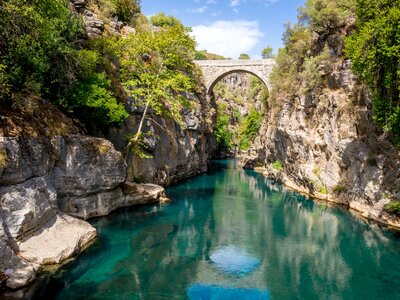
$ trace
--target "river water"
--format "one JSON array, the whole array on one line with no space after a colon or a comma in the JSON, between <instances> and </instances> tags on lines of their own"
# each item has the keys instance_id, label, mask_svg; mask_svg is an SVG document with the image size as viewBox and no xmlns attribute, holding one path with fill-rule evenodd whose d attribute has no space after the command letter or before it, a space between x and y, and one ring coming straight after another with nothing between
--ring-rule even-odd
<instances>
[{"instance_id":1,"label":"river water","mask_svg":"<svg viewBox=\"0 0 400 300\"><path fill-rule=\"evenodd\" d=\"M252 171L238 169L234 160L214 162L210 173L168 188L166 193L173 201L166 205L157 205L121 209L106 217L92 220L92 225L98 229L99 240L90 248L45 282L36 294L36 298L53 299L256 299L400 299L400 235L371 224L366 224L342 209L315 203L303 196L286 190Z\"/></svg>"}]
</instances>

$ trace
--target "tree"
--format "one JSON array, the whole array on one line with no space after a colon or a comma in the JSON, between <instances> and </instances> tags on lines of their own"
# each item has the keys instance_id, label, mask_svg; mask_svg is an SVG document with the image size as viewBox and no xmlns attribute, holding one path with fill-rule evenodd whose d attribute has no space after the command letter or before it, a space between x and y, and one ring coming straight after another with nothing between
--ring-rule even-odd
<instances>
[{"instance_id":1,"label":"tree","mask_svg":"<svg viewBox=\"0 0 400 300\"><path fill-rule=\"evenodd\" d=\"M150 17L150 21L154 26L163 27L183 26L180 20L172 16L169 16L162 12Z\"/></svg>"},{"instance_id":2,"label":"tree","mask_svg":"<svg viewBox=\"0 0 400 300\"><path fill-rule=\"evenodd\" d=\"M400 6L396 4L398 1L386 0L357 0L357 8L356 12L357 18L356 24L357 28L354 33L346 39L345 53L351 59L353 69L368 85L373 95L372 102L374 113L374 119L387 131L393 134L396 144L400 144L400 73L399 69L400 63Z\"/></svg>"},{"instance_id":3,"label":"tree","mask_svg":"<svg viewBox=\"0 0 400 300\"><path fill-rule=\"evenodd\" d=\"M192 105L184 94L194 90L197 82L194 73L196 69L192 61L194 56L196 42L189 36L188 29L180 25L167 27L159 32L145 32L129 36L121 41L122 45L120 50L121 64L121 77L127 92L133 100L135 106L142 107L143 111L137 132L131 138L127 146L127 153L132 150L141 157L147 157L142 146L144 121L148 118L150 109L156 114L171 118L183 126L181 110Z\"/></svg>"},{"instance_id":4,"label":"tree","mask_svg":"<svg viewBox=\"0 0 400 300\"><path fill-rule=\"evenodd\" d=\"M240 54L239 59L245 60L249 60L250 58L251 57L247 54L245 53L241 53L243 54Z\"/></svg>"},{"instance_id":5,"label":"tree","mask_svg":"<svg viewBox=\"0 0 400 300\"><path fill-rule=\"evenodd\" d=\"M261 53L261 55L263 59L267 59L274 58L273 51L272 47L268 46L269 47L264 48Z\"/></svg>"}]
</instances>

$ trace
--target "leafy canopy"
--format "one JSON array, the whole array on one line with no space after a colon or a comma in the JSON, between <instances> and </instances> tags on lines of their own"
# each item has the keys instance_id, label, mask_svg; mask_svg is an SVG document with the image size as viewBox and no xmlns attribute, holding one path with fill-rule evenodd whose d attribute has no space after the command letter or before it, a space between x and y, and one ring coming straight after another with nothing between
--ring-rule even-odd
<instances>
[{"instance_id":1,"label":"leafy canopy","mask_svg":"<svg viewBox=\"0 0 400 300\"><path fill-rule=\"evenodd\" d=\"M244 53L242 53L241 55L240 53L239 59L246 60L250 59L250 56L248 54Z\"/></svg>"},{"instance_id":2,"label":"leafy canopy","mask_svg":"<svg viewBox=\"0 0 400 300\"><path fill-rule=\"evenodd\" d=\"M172 16L169 16L162 12L150 17L150 21L154 26L163 27L167 27L182 26L182 25L181 21L176 18Z\"/></svg>"},{"instance_id":3,"label":"leafy canopy","mask_svg":"<svg viewBox=\"0 0 400 300\"><path fill-rule=\"evenodd\" d=\"M184 95L188 92L193 92L197 86L196 75L196 69L192 61L194 57L194 50L196 43L188 34L188 29L180 25L166 27L158 32L145 32L130 36L121 41L120 53L121 73L121 78L126 91L132 98L135 106L142 106L149 105L156 114L171 117L182 124L181 110L185 107L189 107L190 103Z\"/></svg>"},{"instance_id":4,"label":"leafy canopy","mask_svg":"<svg viewBox=\"0 0 400 300\"><path fill-rule=\"evenodd\" d=\"M105 70L111 68L110 64L105 64L104 55L101 49L94 47L87 49L80 49L75 46L84 30L83 25L69 10L69 1L65 0L10 0L0 2L0 100L20 109L24 109L31 100L40 97L50 100L66 111L84 116L86 120L92 120L102 123L121 122L127 115L123 105L117 101L115 94L112 90L110 73Z\"/></svg>"},{"instance_id":5,"label":"leafy canopy","mask_svg":"<svg viewBox=\"0 0 400 300\"><path fill-rule=\"evenodd\" d=\"M269 46L265 48L264 48L261 53L261 55L263 59L267 59L274 58L273 52L273 48Z\"/></svg>"},{"instance_id":6,"label":"leafy canopy","mask_svg":"<svg viewBox=\"0 0 400 300\"><path fill-rule=\"evenodd\" d=\"M384 129L392 134L397 144L400 144L400 8L398 1L388 0L357 0L357 9L356 11L357 19L356 23L357 29L351 36L346 39L346 47L345 52L352 62L352 66L354 70L368 85L373 95L372 101L374 113L374 118Z\"/></svg>"}]
</instances>

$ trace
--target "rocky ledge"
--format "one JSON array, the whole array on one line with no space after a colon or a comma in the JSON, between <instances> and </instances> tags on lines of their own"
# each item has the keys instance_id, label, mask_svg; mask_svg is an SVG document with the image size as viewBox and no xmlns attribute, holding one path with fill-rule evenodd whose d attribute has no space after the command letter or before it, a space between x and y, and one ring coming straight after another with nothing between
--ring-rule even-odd
<instances>
[{"instance_id":1,"label":"rocky ledge","mask_svg":"<svg viewBox=\"0 0 400 300\"><path fill-rule=\"evenodd\" d=\"M96 238L96 229L82 219L106 215L120 207L156 202L167 201L163 187L152 184L125 183L126 167L122 154L114 149L113 145L108 140L77 134L70 134L62 137L50 138L4 137L0 139L0 212L0 286L16 289L26 285L33 281L44 266L59 264L77 254L90 245Z\"/></svg>"}]
</instances>

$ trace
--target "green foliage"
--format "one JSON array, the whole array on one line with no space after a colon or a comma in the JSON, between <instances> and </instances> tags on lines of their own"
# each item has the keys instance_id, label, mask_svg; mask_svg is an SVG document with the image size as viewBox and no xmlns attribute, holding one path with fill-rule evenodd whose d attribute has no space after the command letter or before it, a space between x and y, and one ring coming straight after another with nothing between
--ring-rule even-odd
<instances>
[{"instance_id":1,"label":"green foliage","mask_svg":"<svg viewBox=\"0 0 400 300\"><path fill-rule=\"evenodd\" d=\"M346 22L353 15L355 7L355 0L308 0L305 4L300 10L300 16L299 18L302 22L309 23L311 30L318 32L320 34L324 34L329 33L330 30L338 28L344 26Z\"/></svg>"},{"instance_id":2,"label":"green foliage","mask_svg":"<svg viewBox=\"0 0 400 300\"><path fill-rule=\"evenodd\" d=\"M298 86L301 85L299 73L301 73L304 69L303 64L311 47L311 40L312 36L311 31L307 27L297 24L296 23L293 27L288 23L283 38L285 44L284 48L279 49L276 61L277 66L273 70L270 77L272 88L271 93L274 97L291 96L299 92Z\"/></svg>"},{"instance_id":3,"label":"green foliage","mask_svg":"<svg viewBox=\"0 0 400 300\"><path fill-rule=\"evenodd\" d=\"M283 164L280 160L276 160L275 162L271 164L271 167L276 170L280 172L283 171L284 167Z\"/></svg>"},{"instance_id":4,"label":"green foliage","mask_svg":"<svg viewBox=\"0 0 400 300\"><path fill-rule=\"evenodd\" d=\"M247 54L245 53L241 53L243 54L240 54L239 59L245 60L249 60L250 58L251 57Z\"/></svg>"},{"instance_id":5,"label":"green foliage","mask_svg":"<svg viewBox=\"0 0 400 300\"><path fill-rule=\"evenodd\" d=\"M86 121L93 121L106 124L122 121L127 115L123 105L119 103L111 86L112 77L110 72L106 70L111 68L110 61L106 61L106 48L88 44L88 49L76 49L75 43L83 29L79 21L70 11L68 7L68 1L62 0L27 1L19 0L11 0L0 4L0 83L1 87L0 98L11 99L13 108L21 109L31 105L33 99L40 97L50 100L66 111L73 113Z\"/></svg>"},{"instance_id":6,"label":"green foliage","mask_svg":"<svg viewBox=\"0 0 400 300\"><path fill-rule=\"evenodd\" d=\"M0 1L0 84L2 88L0 98L10 98L22 93L25 97L34 96L46 96L62 94L69 86L75 72L74 61L74 48L73 43L80 31L80 24L68 9L68 1L61 0L26 1L20 0Z\"/></svg>"},{"instance_id":7,"label":"green foliage","mask_svg":"<svg viewBox=\"0 0 400 300\"><path fill-rule=\"evenodd\" d=\"M130 25L134 25L136 19L140 13L140 2L137 0L90 0L94 2L99 5L100 14L106 21L112 18L116 18L120 21L126 24Z\"/></svg>"},{"instance_id":8,"label":"green foliage","mask_svg":"<svg viewBox=\"0 0 400 300\"><path fill-rule=\"evenodd\" d=\"M341 185L337 185L333 187L333 191L339 193L345 190L345 186Z\"/></svg>"},{"instance_id":9,"label":"green foliage","mask_svg":"<svg viewBox=\"0 0 400 300\"><path fill-rule=\"evenodd\" d=\"M261 55L263 59L267 59L274 58L273 52L273 48L269 46L265 48L264 48L261 53Z\"/></svg>"},{"instance_id":10,"label":"green foliage","mask_svg":"<svg viewBox=\"0 0 400 300\"><path fill-rule=\"evenodd\" d=\"M400 7L396 1L388 0L357 0L357 5L356 16L357 14L356 30L351 36L346 39L346 46L345 51L347 56L351 59L353 69L368 85L373 95L372 102L374 113L374 118L384 129L392 134L396 143L400 145L400 73L399 69L400 61Z\"/></svg>"},{"instance_id":11,"label":"green foliage","mask_svg":"<svg viewBox=\"0 0 400 300\"><path fill-rule=\"evenodd\" d=\"M145 32L130 36L120 41L119 53L120 57L121 73L121 78L127 93L131 96L134 101L136 106L145 106L149 105L156 114L170 117L182 124L181 109L185 107L190 107L190 102L185 98L184 93L194 91L197 86L196 75L196 70L192 61L194 56L195 41L189 35L187 29L180 25L178 26L166 27L165 29L155 33Z\"/></svg>"},{"instance_id":12,"label":"green foliage","mask_svg":"<svg viewBox=\"0 0 400 300\"><path fill-rule=\"evenodd\" d=\"M239 148L240 150L244 150L248 149L251 145L251 143L258 134L262 121L262 113L252 108L249 113L243 121L243 122L240 127L239 132Z\"/></svg>"},{"instance_id":13,"label":"green foliage","mask_svg":"<svg viewBox=\"0 0 400 300\"><path fill-rule=\"evenodd\" d=\"M150 22L155 26L162 27L166 27L183 26L180 20L172 16L169 16L164 13L160 12L162 13L159 13L150 17Z\"/></svg>"},{"instance_id":14,"label":"green foliage","mask_svg":"<svg viewBox=\"0 0 400 300\"><path fill-rule=\"evenodd\" d=\"M260 96L261 100L264 105L267 105L267 102L269 97L269 93L267 88L263 82L257 77L256 76L252 76L249 83L249 87L247 93L247 98L250 99L254 99L258 96Z\"/></svg>"},{"instance_id":15,"label":"green foliage","mask_svg":"<svg viewBox=\"0 0 400 300\"><path fill-rule=\"evenodd\" d=\"M292 97L301 92L312 91L322 86L323 80L322 74L320 68L324 60L330 59L330 55L327 47L323 48L323 52L315 53L315 49L312 49L312 33L316 32L321 36L325 36L341 27L345 26L349 19L354 13L356 0L340 0L336 1L328 0L307 0L304 6L299 9L299 23L292 26L289 22L286 27L283 37L285 47L279 50L278 55L276 60L277 66L273 71L271 75L272 93L275 97ZM299 89L300 85L304 89Z\"/></svg>"},{"instance_id":16,"label":"green foliage","mask_svg":"<svg viewBox=\"0 0 400 300\"><path fill-rule=\"evenodd\" d=\"M207 52L207 50L202 50L200 51L196 51L195 56L195 60L224 60L227 59L223 56Z\"/></svg>"},{"instance_id":17,"label":"green foliage","mask_svg":"<svg viewBox=\"0 0 400 300\"><path fill-rule=\"evenodd\" d=\"M303 82L303 86L306 91L311 91L317 88L322 86L323 80L320 70L321 65L323 61L327 61L330 57L329 52L327 47L325 47L324 51L319 54L315 56L306 57L303 64L304 69L301 74L301 77Z\"/></svg>"},{"instance_id":18,"label":"green foliage","mask_svg":"<svg viewBox=\"0 0 400 300\"><path fill-rule=\"evenodd\" d=\"M385 210L390 213L394 214L398 216L400 216L400 201L393 201L385 205Z\"/></svg>"},{"instance_id":19,"label":"green foliage","mask_svg":"<svg viewBox=\"0 0 400 300\"><path fill-rule=\"evenodd\" d=\"M328 194L328 191L326 187L325 186L321 186L318 191L320 194L324 194L324 195Z\"/></svg>"},{"instance_id":20,"label":"green foliage","mask_svg":"<svg viewBox=\"0 0 400 300\"><path fill-rule=\"evenodd\" d=\"M230 116L227 112L227 108L226 104L221 104L221 102L218 106L216 122L215 126L215 130L214 132L217 143L218 150L226 150L233 149L234 144L233 140L234 136L232 132L229 128L229 127L231 120Z\"/></svg>"}]
</instances>

